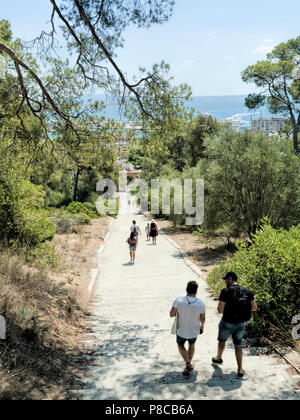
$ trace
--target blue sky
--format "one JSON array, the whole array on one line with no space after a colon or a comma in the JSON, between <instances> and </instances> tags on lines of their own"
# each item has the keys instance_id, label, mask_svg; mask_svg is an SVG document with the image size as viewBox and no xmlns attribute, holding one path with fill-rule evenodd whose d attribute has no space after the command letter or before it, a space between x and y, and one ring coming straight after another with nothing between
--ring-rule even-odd
<instances>
[{"instance_id":1,"label":"blue sky","mask_svg":"<svg viewBox=\"0 0 300 420\"><path fill-rule=\"evenodd\" d=\"M254 90L252 86L242 83L240 75L244 67L264 58L266 53L276 44L300 35L299 17L300 13L300 0L251 0L247 2L240 0L176 0L174 14L168 23L154 26L147 30L134 27L128 28L124 35L126 47L118 52L118 63L130 78L139 66L151 67L153 63L163 60L171 64L171 74L174 78L174 84L187 83L192 87L194 95L204 96L209 95L231 95L246 94ZM0 17L10 20L15 36L28 40L37 36L41 30L46 29L50 14L50 0L0 0Z\"/></svg>"}]
</instances>

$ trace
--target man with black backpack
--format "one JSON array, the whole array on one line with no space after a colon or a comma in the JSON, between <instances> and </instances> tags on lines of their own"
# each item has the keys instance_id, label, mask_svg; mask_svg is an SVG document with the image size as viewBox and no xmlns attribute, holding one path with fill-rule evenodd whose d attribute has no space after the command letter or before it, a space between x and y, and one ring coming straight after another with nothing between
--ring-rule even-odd
<instances>
[{"instance_id":1,"label":"man with black backpack","mask_svg":"<svg viewBox=\"0 0 300 420\"><path fill-rule=\"evenodd\" d=\"M253 294L245 287L238 285L238 276L233 272L229 272L223 279L225 280L227 287L222 290L219 299L218 312L223 315L222 319L219 325L218 346L218 355L211 360L215 364L223 364L222 356L225 349L227 340L232 337L235 348L235 352L238 368L237 376L242 379L245 373L242 366L242 360L243 356L242 351L242 342L245 332L246 322L250 320L251 316L251 312L257 311L257 306Z\"/></svg>"}]
</instances>

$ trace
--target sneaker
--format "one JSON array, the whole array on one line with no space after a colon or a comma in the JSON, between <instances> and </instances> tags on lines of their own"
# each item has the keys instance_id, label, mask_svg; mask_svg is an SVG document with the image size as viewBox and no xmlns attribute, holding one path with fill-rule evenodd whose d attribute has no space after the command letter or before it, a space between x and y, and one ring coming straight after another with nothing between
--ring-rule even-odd
<instances>
[{"instance_id":1,"label":"sneaker","mask_svg":"<svg viewBox=\"0 0 300 420\"><path fill-rule=\"evenodd\" d=\"M223 360L221 359L216 358L218 357L213 357L212 359L212 363L215 364L221 364L219 365L223 364Z\"/></svg>"},{"instance_id":2,"label":"sneaker","mask_svg":"<svg viewBox=\"0 0 300 420\"><path fill-rule=\"evenodd\" d=\"M242 369L241 371L237 373L237 377L241 379L244 377L245 373L246 372Z\"/></svg>"}]
</instances>

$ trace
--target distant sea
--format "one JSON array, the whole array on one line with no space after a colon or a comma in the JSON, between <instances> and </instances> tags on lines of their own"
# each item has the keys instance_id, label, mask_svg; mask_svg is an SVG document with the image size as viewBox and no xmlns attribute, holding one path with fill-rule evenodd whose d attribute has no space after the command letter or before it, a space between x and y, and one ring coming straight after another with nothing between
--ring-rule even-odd
<instances>
[{"instance_id":1,"label":"distant sea","mask_svg":"<svg viewBox=\"0 0 300 420\"><path fill-rule=\"evenodd\" d=\"M232 96L198 96L192 97L190 101L186 101L186 107L195 109L196 114L200 113L204 115L210 115L218 120L225 119L230 119L239 120L241 123L241 129L251 128L251 119L258 119L259 117L268 118L272 116L265 107L258 111L250 111L245 105L245 101L246 95L234 95ZM102 115L109 119L122 120L125 118L113 99L110 98L103 95L98 95L92 98L95 100L103 100L107 105L105 109L102 113Z\"/></svg>"}]
</instances>

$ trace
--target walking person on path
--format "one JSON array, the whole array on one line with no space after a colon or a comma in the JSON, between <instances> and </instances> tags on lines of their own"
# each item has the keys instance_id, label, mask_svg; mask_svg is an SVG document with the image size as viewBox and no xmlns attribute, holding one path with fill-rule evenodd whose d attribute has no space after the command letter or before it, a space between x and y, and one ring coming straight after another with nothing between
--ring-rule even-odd
<instances>
[{"instance_id":1,"label":"walking person on path","mask_svg":"<svg viewBox=\"0 0 300 420\"><path fill-rule=\"evenodd\" d=\"M130 244L129 245L130 256L130 260L131 264L133 264L135 263L135 259L137 246L137 238L134 232L131 232L130 236L127 240L126 243Z\"/></svg>"},{"instance_id":2,"label":"walking person on path","mask_svg":"<svg viewBox=\"0 0 300 420\"><path fill-rule=\"evenodd\" d=\"M219 297L218 312L223 315L222 319L219 325L218 346L218 355L211 360L215 364L223 364L222 356L225 349L227 340L232 337L235 348L235 353L238 367L237 376L242 379L245 373L242 366L243 362L242 343L246 328L246 322L250 320L251 316L251 312L257 311L257 305L253 295L248 288L238 285L238 277L235 272L230 272L225 275L224 279L227 287L223 289Z\"/></svg>"},{"instance_id":3,"label":"walking person on path","mask_svg":"<svg viewBox=\"0 0 300 420\"><path fill-rule=\"evenodd\" d=\"M151 220L150 229L150 237L152 237L152 241L153 245L156 245L157 235L158 237L158 232L159 230L157 224L153 221L155 220Z\"/></svg>"},{"instance_id":4,"label":"walking person on path","mask_svg":"<svg viewBox=\"0 0 300 420\"><path fill-rule=\"evenodd\" d=\"M136 238L138 242L138 237L140 233L141 237L142 235L140 228L137 224L135 220L133 220L132 225L130 229L131 233L134 233L136 237Z\"/></svg>"},{"instance_id":5,"label":"walking person on path","mask_svg":"<svg viewBox=\"0 0 300 420\"><path fill-rule=\"evenodd\" d=\"M198 285L196 281L192 281L187 284L186 291L187 295L183 297L177 298L174 302L170 313L170 317L177 317L176 339L179 352L186 364L185 370L181 373L185 376L188 376L195 367L192 361L195 351L195 344L199 335L203 334L205 322L205 306L204 302L196 297L198 289ZM188 350L184 347L187 340L189 344Z\"/></svg>"},{"instance_id":6,"label":"walking person on path","mask_svg":"<svg viewBox=\"0 0 300 420\"><path fill-rule=\"evenodd\" d=\"M150 223L147 223L147 226L145 228L145 232L147 236L147 241L150 241Z\"/></svg>"}]
</instances>

